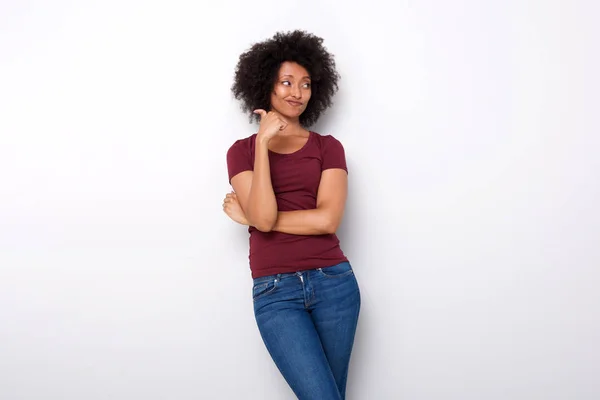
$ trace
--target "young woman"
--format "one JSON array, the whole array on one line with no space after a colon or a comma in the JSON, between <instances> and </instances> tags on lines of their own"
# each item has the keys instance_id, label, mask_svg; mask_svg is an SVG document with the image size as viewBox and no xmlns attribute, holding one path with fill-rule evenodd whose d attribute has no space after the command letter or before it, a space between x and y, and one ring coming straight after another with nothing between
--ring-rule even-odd
<instances>
[{"instance_id":1,"label":"young woman","mask_svg":"<svg viewBox=\"0 0 600 400\"><path fill-rule=\"evenodd\" d=\"M314 400L344 399L349 364L360 307L360 292L351 265L341 249L335 233L342 219L347 193L347 169L343 145L331 135L321 135L308 129L330 105L337 89L338 75L333 57L322 45L323 39L302 31L275 34L271 39L255 44L239 57L232 91L246 113L261 123L258 132L234 143L227 152L229 180L234 190L225 197L223 209L231 219L249 227L250 241L249 261L253 280L253 296L255 317L263 340L273 360L298 398Z\"/></svg>"}]
</instances>

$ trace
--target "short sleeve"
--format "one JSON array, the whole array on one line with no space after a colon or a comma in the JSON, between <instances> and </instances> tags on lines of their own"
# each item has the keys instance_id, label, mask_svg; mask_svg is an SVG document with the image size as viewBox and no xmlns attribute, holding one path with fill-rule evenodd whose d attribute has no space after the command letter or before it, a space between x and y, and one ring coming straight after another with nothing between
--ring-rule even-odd
<instances>
[{"instance_id":1,"label":"short sleeve","mask_svg":"<svg viewBox=\"0 0 600 400\"><path fill-rule=\"evenodd\" d=\"M328 169L335 168L339 168L344 170L348 172L345 155L345 151L340 141L330 135L325 137L322 153L322 164L321 171Z\"/></svg>"},{"instance_id":2,"label":"short sleeve","mask_svg":"<svg viewBox=\"0 0 600 400\"><path fill-rule=\"evenodd\" d=\"M229 182L230 184L232 178L241 172L253 169L250 150L248 146L247 140L238 140L227 150L227 163Z\"/></svg>"}]
</instances>

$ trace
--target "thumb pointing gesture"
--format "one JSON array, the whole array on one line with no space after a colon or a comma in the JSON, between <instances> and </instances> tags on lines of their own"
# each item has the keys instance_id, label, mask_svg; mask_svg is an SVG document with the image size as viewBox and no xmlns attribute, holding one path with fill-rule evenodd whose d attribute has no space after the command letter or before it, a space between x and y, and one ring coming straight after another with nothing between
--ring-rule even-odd
<instances>
[{"instance_id":1,"label":"thumb pointing gesture","mask_svg":"<svg viewBox=\"0 0 600 400\"><path fill-rule=\"evenodd\" d=\"M267 112L265 110L261 109L255 109L257 110L252 111L256 114L260 115L261 119L262 120L267 114Z\"/></svg>"},{"instance_id":2,"label":"thumb pointing gesture","mask_svg":"<svg viewBox=\"0 0 600 400\"><path fill-rule=\"evenodd\" d=\"M287 127L288 123L282 116L277 113L273 111L267 112L262 109L256 109L253 113L260 115L261 119L260 124L258 135L268 141L282 130Z\"/></svg>"}]
</instances>

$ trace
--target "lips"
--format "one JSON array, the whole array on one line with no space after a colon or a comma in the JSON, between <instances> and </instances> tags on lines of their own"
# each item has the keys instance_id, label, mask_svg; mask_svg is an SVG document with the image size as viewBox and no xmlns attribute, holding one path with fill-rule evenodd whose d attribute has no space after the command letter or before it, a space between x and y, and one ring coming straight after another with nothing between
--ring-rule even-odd
<instances>
[{"instance_id":1,"label":"lips","mask_svg":"<svg viewBox=\"0 0 600 400\"><path fill-rule=\"evenodd\" d=\"M299 102L293 101L288 100L287 102L292 106L297 107L302 106L303 103Z\"/></svg>"}]
</instances>

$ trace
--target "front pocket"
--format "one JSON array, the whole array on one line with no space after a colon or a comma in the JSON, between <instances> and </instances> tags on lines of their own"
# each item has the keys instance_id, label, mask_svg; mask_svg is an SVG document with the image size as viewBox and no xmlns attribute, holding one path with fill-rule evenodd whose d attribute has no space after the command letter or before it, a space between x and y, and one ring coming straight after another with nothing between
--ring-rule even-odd
<instances>
[{"instance_id":1,"label":"front pocket","mask_svg":"<svg viewBox=\"0 0 600 400\"><path fill-rule=\"evenodd\" d=\"M349 262L344 262L333 266L322 268L318 268L318 271L324 276L328 278L338 278L346 276L353 274L352 268Z\"/></svg>"},{"instance_id":2,"label":"front pocket","mask_svg":"<svg viewBox=\"0 0 600 400\"><path fill-rule=\"evenodd\" d=\"M266 282L262 282L253 286L252 295L253 293L253 299L255 300L272 292L277 288L277 279L273 279Z\"/></svg>"}]
</instances>

